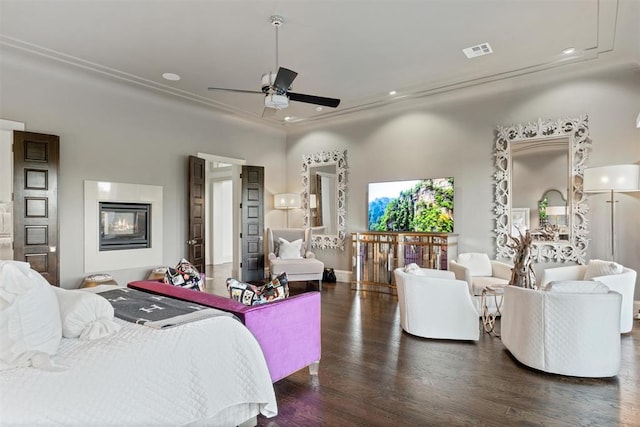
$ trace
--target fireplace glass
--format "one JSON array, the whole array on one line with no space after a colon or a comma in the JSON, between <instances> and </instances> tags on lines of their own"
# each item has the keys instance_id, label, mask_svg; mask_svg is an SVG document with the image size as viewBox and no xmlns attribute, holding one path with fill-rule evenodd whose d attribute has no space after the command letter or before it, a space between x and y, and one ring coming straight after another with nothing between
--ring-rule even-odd
<instances>
[{"instance_id":1,"label":"fireplace glass","mask_svg":"<svg viewBox=\"0 0 640 427\"><path fill-rule=\"evenodd\" d=\"M100 226L99 251L124 250L146 248L151 248L151 205L143 203L133 203L99 202L99 208Z\"/></svg>"}]
</instances>

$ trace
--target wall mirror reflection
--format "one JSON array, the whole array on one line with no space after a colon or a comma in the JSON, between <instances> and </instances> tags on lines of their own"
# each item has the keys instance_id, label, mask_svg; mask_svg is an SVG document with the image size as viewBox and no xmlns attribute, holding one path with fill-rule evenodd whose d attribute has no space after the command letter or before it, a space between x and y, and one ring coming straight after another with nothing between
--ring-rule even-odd
<instances>
[{"instance_id":1,"label":"wall mirror reflection","mask_svg":"<svg viewBox=\"0 0 640 427\"><path fill-rule=\"evenodd\" d=\"M305 214L304 225L313 228L313 248L335 248L344 249L346 204L346 151L332 151L330 152L321 152L303 156L303 163L302 172L303 186L302 203Z\"/></svg>"},{"instance_id":2,"label":"wall mirror reflection","mask_svg":"<svg viewBox=\"0 0 640 427\"><path fill-rule=\"evenodd\" d=\"M535 262L584 262L587 244L586 204L582 192L582 177L590 144L587 115L572 119L563 119L514 125L507 127L498 127L496 142L496 181L495 185L496 239L497 257L509 259L513 256L512 249L508 247L510 236L518 236L519 232L529 231L534 239L532 252Z\"/></svg>"},{"instance_id":3,"label":"wall mirror reflection","mask_svg":"<svg viewBox=\"0 0 640 427\"><path fill-rule=\"evenodd\" d=\"M569 149L569 137L549 139L536 139L531 141L513 142L511 148L511 210L526 209L531 213L528 228L534 240L560 241L560 236L558 222L564 222L564 242L568 241L566 222L566 195L570 184ZM515 218L511 215L512 228L523 229L512 222ZM550 221L550 216L556 221L555 223ZM564 211L560 220L560 210ZM519 235L512 230L512 235Z\"/></svg>"}]
</instances>

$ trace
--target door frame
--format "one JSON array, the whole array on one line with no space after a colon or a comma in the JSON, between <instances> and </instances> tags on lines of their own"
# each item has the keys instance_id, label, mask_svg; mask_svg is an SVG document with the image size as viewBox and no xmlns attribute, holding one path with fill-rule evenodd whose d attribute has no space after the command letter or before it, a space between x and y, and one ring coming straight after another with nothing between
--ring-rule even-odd
<instances>
[{"instance_id":1,"label":"door frame","mask_svg":"<svg viewBox=\"0 0 640 427\"><path fill-rule=\"evenodd\" d=\"M13 223L13 194L14 190L13 185L13 130L25 131L26 127L25 123L21 122L4 119L0 119L0 152L6 152L9 154L2 165L2 169L8 168L0 174L0 181L2 184L0 187L0 203L7 203L11 206L9 210ZM10 248L0 248L0 259L4 259L3 254L7 255L7 259L13 259L14 255L13 250L13 227L11 227L10 244ZM9 189L5 200L3 196L4 191L3 188ZM7 183L3 181L8 180Z\"/></svg>"},{"instance_id":2,"label":"door frame","mask_svg":"<svg viewBox=\"0 0 640 427\"><path fill-rule=\"evenodd\" d=\"M209 162L215 162L228 163L232 165L232 192L233 214L232 235L235 236L232 240L232 277L239 278L241 272L240 265L242 254L242 248L240 235L241 229L241 213L240 205L242 196L241 192L242 188L242 184L240 176L243 165L246 165L246 160L221 156L202 152L198 152L196 156L207 161L206 170L206 180L209 181ZM207 237L211 231L208 226L211 222L208 216L205 220L205 232Z\"/></svg>"}]
</instances>

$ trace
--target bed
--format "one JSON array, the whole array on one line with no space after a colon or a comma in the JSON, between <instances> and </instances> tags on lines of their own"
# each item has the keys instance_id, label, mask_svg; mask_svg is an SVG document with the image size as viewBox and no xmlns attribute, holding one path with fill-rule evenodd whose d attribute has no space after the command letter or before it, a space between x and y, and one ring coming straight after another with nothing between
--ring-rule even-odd
<instances>
[{"instance_id":1,"label":"bed","mask_svg":"<svg viewBox=\"0 0 640 427\"><path fill-rule=\"evenodd\" d=\"M63 338L52 361L54 365L43 369L24 367L0 371L0 425L30 425L134 426L138 425L171 426L230 426L255 424L257 413L270 417L277 414L277 406L270 376L262 351L252 334L234 317L213 317L162 330L114 319L120 327L119 332L94 340Z\"/></svg>"}]
</instances>

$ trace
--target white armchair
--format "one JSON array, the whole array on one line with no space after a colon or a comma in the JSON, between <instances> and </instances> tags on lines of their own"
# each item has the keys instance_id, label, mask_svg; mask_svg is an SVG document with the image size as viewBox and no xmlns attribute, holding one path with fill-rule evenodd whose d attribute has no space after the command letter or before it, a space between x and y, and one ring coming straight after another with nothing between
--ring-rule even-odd
<instances>
[{"instance_id":1,"label":"white armchair","mask_svg":"<svg viewBox=\"0 0 640 427\"><path fill-rule=\"evenodd\" d=\"M275 229L267 228L266 232L267 236L268 252L270 275L272 279L285 271L289 281L318 281L319 289L321 289L324 266L323 262L315 258L315 254L311 250L311 228L299 228ZM284 239L287 243L283 243L280 239Z\"/></svg>"},{"instance_id":2,"label":"white armchair","mask_svg":"<svg viewBox=\"0 0 640 427\"><path fill-rule=\"evenodd\" d=\"M544 270L540 282L541 288L545 288L549 282L563 280L590 280L602 282L611 290L622 294L622 302L620 318L620 333L626 333L631 332L633 325L633 319L634 311L633 304L637 273L633 270L611 262L596 260L591 260L588 265L579 265L549 268ZM608 264L618 268L619 274L600 274L603 270L602 263Z\"/></svg>"},{"instance_id":3,"label":"white armchair","mask_svg":"<svg viewBox=\"0 0 640 427\"><path fill-rule=\"evenodd\" d=\"M469 294L467 283L456 279L453 272L420 268L407 272L402 268L398 268L393 271L397 287L400 315L400 321L402 329L411 334L427 338L467 340L478 341L480 325L478 314Z\"/></svg>"},{"instance_id":4,"label":"white armchair","mask_svg":"<svg viewBox=\"0 0 640 427\"><path fill-rule=\"evenodd\" d=\"M490 260L486 253L462 253L458 255L457 259L449 261L449 270L453 272L457 280L462 280L468 283L468 291L472 295L477 311L481 313L481 299L482 291L488 286L505 286L510 282L512 265L496 260ZM492 300L488 300L488 309L495 313L495 307Z\"/></svg>"},{"instance_id":5,"label":"white armchair","mask_svg":"<svg viewBox=\"0 0 640 427\"><path fill-rule=\"evenodd\" d=\"M621 360L620 326L619 319L622 296L616 292L604 290L604 293L571 293L548 291L538 291L508 285L505 289L505 302L501 322L501 336L503 344L518 361L527 366L547 372L563 375L585 377L610 377L618 374Z\"/></svg>"}]
</instances>

